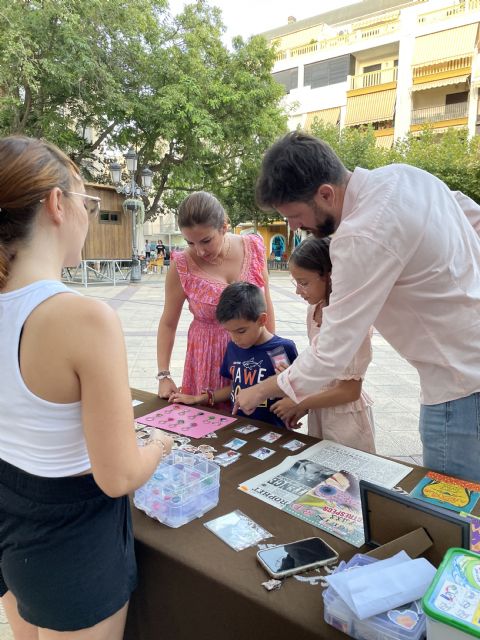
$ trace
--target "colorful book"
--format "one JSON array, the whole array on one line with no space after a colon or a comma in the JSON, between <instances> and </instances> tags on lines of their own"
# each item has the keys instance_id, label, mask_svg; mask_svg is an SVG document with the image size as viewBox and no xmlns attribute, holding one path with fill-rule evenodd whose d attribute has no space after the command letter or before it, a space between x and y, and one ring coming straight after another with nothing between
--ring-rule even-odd
<instances>
[{"instance_id":1,"label":"colorful book","mask_svg":"<svg viewBox=\"0 0 480 640\"><path fill-rule=\"evenodd\" d=\"M480 484L444 475L436 472L430 471L426 475L416 486L411 492L411 496L443 508L461 512L471 513L480 496Z\"/></svg>"}]
</instances>

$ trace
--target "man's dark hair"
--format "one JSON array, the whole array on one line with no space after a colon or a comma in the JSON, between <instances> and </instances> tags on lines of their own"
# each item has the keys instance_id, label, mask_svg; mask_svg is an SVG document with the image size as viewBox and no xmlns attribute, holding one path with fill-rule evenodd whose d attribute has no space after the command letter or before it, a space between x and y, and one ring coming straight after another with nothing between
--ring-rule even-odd
<instances>
[{"instance_id":1,"label":"man's dark hair","mask_svg":"<svg viewBox=\"0 0 480 640\"><path fill-rule=\"evenodd\" d=\"M345 167L330 146L324 141L299 131L289 133L280 139L267 150L263 159L261 171L256 188L256 200L259 207L265 210L270 210L278 205L295 201L310 202L321 185L326 183L340 185L344 183L347 175Z\"/></svg>"},{"instance_id":2,"label":"man's dark hair","mask_svg":"<svg viewBox=\"0 0 480 640\"><path fill-rule=\"evenodd\" d=\"M262 313L266 312L266 302L262 290L258 287L252 284L245 282L235 282L225 288L220 297L216 310L216 318L220 325L234 319L240 319L255 322Z\"/></svg>"}]
</instances>

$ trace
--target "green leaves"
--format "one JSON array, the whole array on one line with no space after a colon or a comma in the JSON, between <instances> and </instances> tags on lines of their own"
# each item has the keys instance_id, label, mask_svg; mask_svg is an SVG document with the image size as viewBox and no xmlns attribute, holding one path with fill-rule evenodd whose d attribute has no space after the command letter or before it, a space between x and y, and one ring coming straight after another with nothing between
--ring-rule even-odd
<instances>
[{"instance_id":1,"label":"green leaves","mask_svg":"<svg viewBox=\"0 0 480 640\"><path fill-rule=\"evenodd\" d=\"M391 163L406 163L428 171L442 180L453 190L459 190L480 203L480 136L475 136L469 140L466 129L449 129L445 132L435 133L434 129L427 127L417 135L411 134L397 142L392 149L387 150L376 146L373 129L367 127L362 129L344 128L340 133L337 127L326 125L316 120L312 128L313 134L329 143L349 170L353 170L356 166L371 169Z\"/></svg>"},{"instance_id":2,"label":"green leaves","mask_svg":"<svg viewBox=\"0 0 480 640\"><path fill-rule=\"evenodd\" d=\"M155 172L153 197L147 205L146 218L156 216L167 206L173 206L191 190L209 189L240 205L253 209L253 174L265 149L285 130L285 118L279 105L283 91L271 76L273 53L263 38L236 39L231 51L221 42L224 31L220 11L201 0L188 5L180 15L174 17L169 14L165 0L0 0L0 134L19 133L46 138L56 143L81 165L85 178L108 182L108 174L92 173L93 160L103 160L99 151L112 150L115 154L134 145L139 155L138 172L149 164ZM234 195L239 188L247 192Z\"/></svg>"}]
</instances>

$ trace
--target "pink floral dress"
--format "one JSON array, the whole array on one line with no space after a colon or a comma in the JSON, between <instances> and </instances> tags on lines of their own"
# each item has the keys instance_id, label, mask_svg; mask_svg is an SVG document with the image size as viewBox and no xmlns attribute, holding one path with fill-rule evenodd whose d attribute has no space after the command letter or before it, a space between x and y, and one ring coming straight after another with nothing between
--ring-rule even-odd
<instances>
[{"instance_id":1,"label":"pink floral dress","mask_svg":"<svg viewBox=\"0 0 480 640\"><path fill-rule=\"evenodd\" d=\"M188 332L186 357L181 392L192 395L198 395L206 388L215 390L231 384L231 381L220 376L220 369L230 334L216 321L215 312L220 296L227 284L212 277L200 268L186 252L175 253L174 259L181 283L189 304L189 309L194 317ZM264 288L263 271L265 267L265 250L261 237L254 234L242 235L244 250L243 265L238 279Z\"/></svg>"},{"instance_id":2,"label":"pink floral dress","mask_svg":"<svg viewBox=\"0 0 480 640\"><path fill-rule=\"evenodd\" d=\"M341 444L375 454L374 427L373 413L371 409L372 401L362 388L360 399L333 407L315 409L308 412L308 435L322 439L327 439ZM372 358L371 335L371 330L358 350L351 363L339 378L339 380L364 379L369 364ZM307 329L310 345L320 330L320 325L315 321L314 316L316 305L309 305L307 313ZM326 388L333 386L336 382L331 382Z\"/></svg>"}]
</instances>

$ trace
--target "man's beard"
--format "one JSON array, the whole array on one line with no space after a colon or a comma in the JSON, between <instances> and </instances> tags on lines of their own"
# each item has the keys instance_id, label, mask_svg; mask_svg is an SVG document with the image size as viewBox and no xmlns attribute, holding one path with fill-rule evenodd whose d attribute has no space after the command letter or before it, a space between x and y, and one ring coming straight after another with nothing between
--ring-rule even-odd
<instances>
[{"instance_id":1,"label":"man's beard","mask_svg":"<svg viewBox=\"0 0 480 640\"><path fill-rule=\"evenodd\" d=\"M311 231L314 236L321 238L331 236L336 231L337 225L335 217L331 214L327 214L323 213L319 206L313 201L310 203L310 205L317 221L322 218L322 223L317 223L314 228L300 227L305 230Z\"/></svg>"},{"instance_id":2,"label":"man's beard","mask_svg":"<svg viewBox=\"0 0 480 640\"><path fill-rule=\"evenodd\" d=\"M327 214L327 216L324 220L322 224L317 224L315 228L312 231L313 235L317 237L322 238L330 236L335 232L336 228L336 223L335 218L331 214Z\"/></svg>"}]
</instances>

